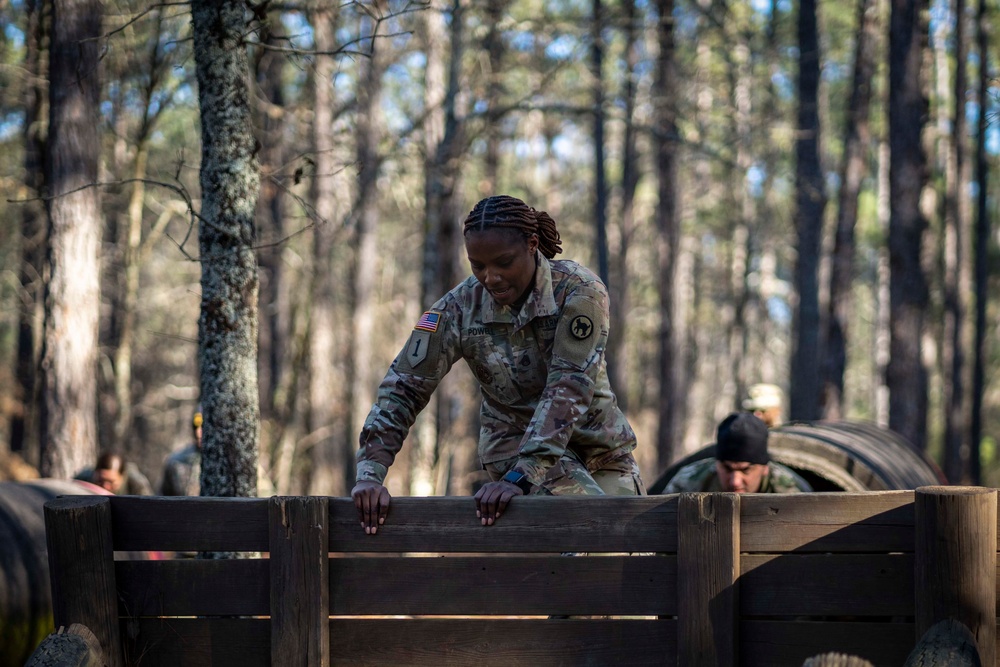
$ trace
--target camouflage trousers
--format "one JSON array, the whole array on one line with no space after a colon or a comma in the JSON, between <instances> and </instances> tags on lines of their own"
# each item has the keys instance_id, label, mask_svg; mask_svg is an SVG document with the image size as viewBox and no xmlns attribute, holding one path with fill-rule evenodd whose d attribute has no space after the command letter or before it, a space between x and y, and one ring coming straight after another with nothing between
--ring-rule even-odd
<instances>
[{"instance_id":1,"label":"camouflage trousers","mask_svg":"<svg viewBox=\"0 0 1000 667\"><path fill-rule=\"evenodd\" d=\"M638 465L632 454L629 452L604 464L601 468L591 471L577 458L569 454L563 456L556 465L549 470L541 486L534 491L532 495L592 495L637 496L646 495L646 490L641 479ZM515 457L488 464L484 466L491 479L497 481L518 462Z\"/></svg>"},{"instance_id":2,"label":"camouflage trousers","mask_svg":"<svg viewBox=\"0 0 1000 667\"><path fill-rule=\"evenodd\" d=\"M537 488L532 495L593 495L642 496L646 495L646 490L641 479L638 464L630 452L607 463L597 470L589 471L583 463L571 455L565 455L548 473L541 487ZM484 466L493 481L500 479L516 462L515 458L501 461ZM554 615L549 619L645 619L653 617L574 615L570 616ZM637 554L615 553L594 554L585 552L564 552L563 556L585 557L590 556L633 555L653 555L651 554Z\"/></svg>"}]
</instances>

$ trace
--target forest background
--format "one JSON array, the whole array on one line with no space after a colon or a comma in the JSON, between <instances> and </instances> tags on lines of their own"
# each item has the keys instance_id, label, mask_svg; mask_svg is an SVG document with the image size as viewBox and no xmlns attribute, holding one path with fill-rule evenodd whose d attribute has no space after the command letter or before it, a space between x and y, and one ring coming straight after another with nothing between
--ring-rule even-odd
<instances>
[{"instance_id":1,"label":"forest background","mask_svg":"<svg viewBox=\"0 0 1000 667\"><path fill-rule=\"evenodd\" d=\"M1000 485L1000 299L997 212L1000 143L995 0L858 0L854 3L776 0L410 0L156 3L120 0L0 0L0 445L50 476L69 477L102 450L121 450L158 483L165 456L191 440L191 417L200 401L206 408L206 452L252 471L257 458L280 494L345 494L351 489L357 436L383 374L423 310L469 273L460 231L465 214L481 197L508 192L553 215L563 236L564 255L598 271L612 291L612 326L607 357L613 385L639 436L638 458L648 484L672 461L712 440L715 425L759 381L782 386L790 419L853 419L889 425L940 461L952 481ZM458 364L418 420L386 483L394 494L467 494L476 480L478 388L464 364ZM223 310L235 339L218 331ZM226 184L243 188L227 201ZM231 484L220 495L247 493Z\"/></svg>"}]
</instances>

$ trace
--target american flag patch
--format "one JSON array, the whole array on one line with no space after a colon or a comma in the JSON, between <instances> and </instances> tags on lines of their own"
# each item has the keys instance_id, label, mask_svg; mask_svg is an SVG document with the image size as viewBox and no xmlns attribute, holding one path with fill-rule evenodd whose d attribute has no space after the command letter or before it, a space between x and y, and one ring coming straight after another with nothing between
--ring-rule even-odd
<instances>
[{"instance_id":1,"label":"american flag patch","mask_svg":"<svg viewBox=\"0 0 1000 667\"><path fill-rule=\"evenodd\" d=\"M422 316L413 329L431 332L431 333L436 332L439 324L441 315L439 312L431 311L427 311Z\"/></svg>"}]
</instances>

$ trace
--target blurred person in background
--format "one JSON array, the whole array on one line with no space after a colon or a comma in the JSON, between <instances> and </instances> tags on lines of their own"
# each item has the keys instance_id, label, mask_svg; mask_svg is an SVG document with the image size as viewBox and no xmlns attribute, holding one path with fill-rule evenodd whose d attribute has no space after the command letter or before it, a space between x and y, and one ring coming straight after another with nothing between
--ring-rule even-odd
<instances>
[{"instance_id":1,"label":"blurred person in background","mask_svg":"<svg viewBox=\"0 0 1000 667\"><path fill-rule=\"evenodd\" d=\"M76 476L77 480L88 482L116 495L153 495L153 489L147 478L134 463L125 460L122 455L112 452L105 451L99 454L94 467L84 469Z\"/></svg>"},{"instance_id":2,"label":"blurred person in background","mask_svg":"<svg viewBox=\"0 0 1000 667\"><path fill-rule=\"evenodd\" d=\"M760 419L770 428L782 425L783 402L781 389L777 385L760 383L750 386L747 392L748 396L742 403L743 409L752 413Z\"/></svg>"}]
</instances>

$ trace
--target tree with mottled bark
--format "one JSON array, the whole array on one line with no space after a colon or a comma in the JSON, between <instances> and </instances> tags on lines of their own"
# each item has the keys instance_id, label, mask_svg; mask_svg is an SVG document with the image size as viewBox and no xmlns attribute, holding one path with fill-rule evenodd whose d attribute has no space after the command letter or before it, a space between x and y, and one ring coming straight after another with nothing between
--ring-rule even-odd
<instances>
[{"instance_id":1,"label":"tree with mottled bark","mask_svg":"<svg viewBox=\"0 0 1000 667\"><path fill-rule=\"evenodd\" d=\"M256 144L252 131L249 95L249 67L245 38L249 31L245 3L235 0L193 0L192 5L195 56L201 121L202 159L200 174L202 201L199 230L202 293L199 326L199 355L201 399L204 417L201 476L202 496L256 496L259 425L257 374L257 307L258 285L254 216L259 190L259 167Z\"/></svg>"},{"instance_id":2,"label":"tree with mottled bark","mask_svg":"<svg viewBox=\"0 0 1000 667\"><path fill-rule=\"evenodd\" d=\"M102 8L99 0L54 0L52 14L49 68L49 133L46 153L49 226L42 367L40 450L42 476L70 478L97 458L97 388L98 326L100 302L99 279L99 243L102 224L97 182L99 157L98 106L100 87L98 74Z\"/></svg>"},{"instance_id":3,"label":"tree with mottled bark","mask_svg":"<svg viewBox=\"0 0 1000 667\"><path fill-rule=\"evenodd\" d=\"M924 73L922 65L927 37L926 0L892 0L889 36L889 78L890 220L888 239L890 268L890 357L887 369L887 385L889 389L889 427L923 450L927 443L927 372L922 359L922 336L928 301L928 291L920 254L927 223L919 207L922 189L927 179L927 170L921 135L927 117L928 105L923 86Z\"/></svg>"},{"instance_id":4,"label":"tree with mottled bark","mask_svg":"<svg viewBox=\"0 0 1000 667\"><path fill-rule=\"evenodd\" d=\"M798 134L796 143L795 200L795 221L797 232L797 257L795 269L795 284L798 302L795 308L794 341L791 368L791 392L789 414L793 420L813 420L819 417L820 393L820 325L818 277L823 221L826 198L819 154L820 124L818 109L818 96L820 80L820 48L815 0L803 0L799 3L798 30L799 61L798 84Z\"/></svg>"}]
</instances>

